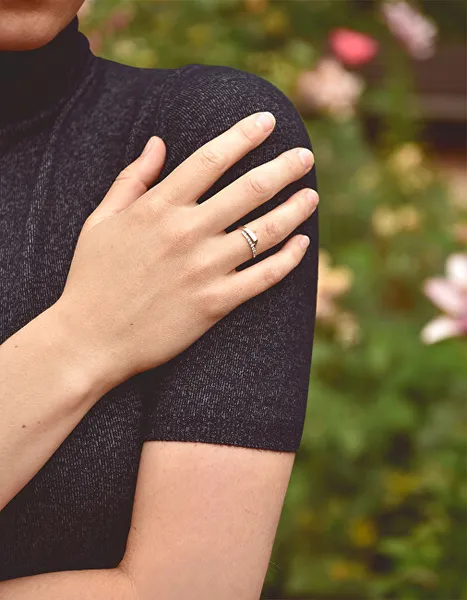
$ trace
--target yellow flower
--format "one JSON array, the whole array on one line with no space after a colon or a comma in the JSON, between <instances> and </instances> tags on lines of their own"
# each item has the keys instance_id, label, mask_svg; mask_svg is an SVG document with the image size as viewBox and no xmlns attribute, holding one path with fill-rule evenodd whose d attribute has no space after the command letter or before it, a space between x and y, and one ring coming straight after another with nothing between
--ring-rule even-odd
<instances>
[{"instance_id":1,"label":"yellow flower","mask_svg":"<svg viewBox=\"0 0 467 600\"><path fill-rule=\"evenodd\" d=\"M324 250L320 250L319 257L318 299L317 316L324 319L334 316L337 312L337 308L334 302L334 298L343 294L351 287L353 276L352 271L346 267L330 267L331 260L329 253Z\"/></svg>"},{"instance_id":2,"label":"yellow flower","mask_svg":"<svg viewBox=\"0 0 467 600\"><path fill-rule=\"evenodd\" d=\"M350 525L350 537L356 547L362 548L371 547L377 539L377 533L373 522L367 519L361 518L354 518Z\"/></svg>"},{"instance_id":3,"label":"yellow flower","mask_svg":"<svg viewBox=\"0 0 467 600\"><path fill-rule=\"evenodd\" d=\"M425 189L433 180L433 173L424 166L424 160L422 152L419 146L414 143L407 143L399 148L390 155L388 162L389 169L395 174L402 189L408 194Z\"/></svg>"},{"instance_id":4,"label":"yellow flower","mask_svg":"<svg viewBox=\"0 0 467 600\"><path fill-rule=\"evenodd\" d=\"M423 156L420 147L414 143L408 143L395 150L389 158L389 166L394 172L406 174L417 168L422 166Z\"/></svg>"},{"instance_id":5,"label":"yellow flower","mask_svg":"<svg viewBox=\"0 0 467 600\"><path fill-rule=\"evenodd\" d=\"M358 581L366 577L366 569L363 565L355 561L348 561L340 560L332 563L329 568L329 575L334 580L340 581L353 579Z\"/></svg>"},{"instance_id":6,"label":"yellow flower","mask_svg":"<svg viewBox=\"0 0 467 600\"><path fill-rule=\"evenodd\" d=\"M358 343L361 337L361 329L359 324L355 315L349 312L341 312L335 325L336 329L336 339L345 347L349 347Z\"/></svg>"},{"instance_id":7,"label":"yellow flower","mask_svg":"<svg viewBox=\"0 0 467 600\"><path fill-rule=\"evenodd\" d=\"M347 267L330 267L331 260L329 253L324 250L320 250L319 257L319 270L317 304L317 319L334 328L336 338L342 345L347 347L357 343L360 338L360 328L356 316L350 312L341 310L334 300L349 290L352 284L353 278L353 272Z\"/></svg>"},{"instance_id":8,"label":"yellow flower","mask_svg":"<svg viewBox=\"0 0 467 600\"><path fill-rule=\"evenodd\" d=\"M297 521L301 529L305 531L311 531L315 529L317 524L316 517L312 511L308 509L303 509L298 515Z\"/></svg>"},{"instance_id":9,"label":"yellow flower","mask_svg":"<svg viewBox=\"0 0 467 600\"><path fill-rule=\"evenodd\" d=\"M372 217L372 226L375 233L381 237L391 237L397 233L397 226L394 211L386 206L377 206L373 212Z\"/></svg>"},{"instance_id":10,"label":"yellow flower","mask_svg":"<svg viewBox=\"0 0 467 600\"><path fill-rule=\"evenodd\" d=\"M381 237L391 237L402 231L414 231L418 229L421 221L421 213L414 206L410 205L403 206L397 209L393 209L384 205L376 207L372 215L372 224L374 232Z\"/></svg>"},{"instance_id":11,"label":"yellow flower","mask_svg":"<svg viewBox=\"0 0 467 600\"><path fill-rule=\"evenodd\" d=\"M463 211L467 210L467 181L465 169L465 164L460 167L444 168L444 173L450 196L449 201L450 205L455 209Z\"/></svg>"},{"instance_id":12,"label":"yellow flower","mask_svg":"<svg viewBox=\"0 0 467 600\"><path fill-rule=\"evenodd\" d=\"M365 165L356 172L354 180L357 187L364 192L371 192L375 190L380 184L380 173L377 168L373 165Z\"/></svg>"},{"instance_id":13,"label":"yellow flower","mask_svg":"<svg viewBox=\"0 0 467 600\"><path fill-rule=\"evenodd\" d=\"M203 47L208 43L211 38L211 31L209 26L205 24L200 23L190 26L187 30L187 36L189 40L194 46L199 47Z\"/></svg>"},{"instance_id":14,"label":"yellow flower","mask_svg":"<svg viewBox=\"0 0 467 600\"><path fill-rule=\"evenodd\" d=\"M400 230L410 231L414 231L418 229L420 224L421 217L420 213L413 205L407 205L400 208L397 213L398 222Z\"/></svg>"},{"instance_id":15,"label":"yellow flower","mask_svg":"<svg viewBox=\"0 0 467 600\"><path fill-rule=\"evenodd\" d=\"M122 60L126 60L131 59L138 49L138 48L134 40L127 38L123 38L125 39L120 39L115 42L113 47L115 54L118 58Z\"/></svg>"},{"instance_id":16,"label":"yellow flower","mask_svg":"<svg viewBox=\"0 0 467 600\"><path fill-rule=\"evenodd\" d=\"M267 11L265 16L264 23L265 31L270 35L275 37L279 37L283 36L288 32L290 24L288 19L286 15L281 11L277 9Z\"/></svg>"},{"instance_id":17,"label":"yellow flower","mask_svg":"<svg viewBox=\"0 0 467 600\"><path fill-rule=\"evenodd\" d=\"M350 570L347 562L342 561L338 561L331 564L330 569L330 575L333 580L344 580L349 578Z\"/></svg>"},{"instance_id":18,"label":"yellow flower","mask_svg":"<svg viewBox=\"0 0 467 600\"><path fill-rule=\"evenodd\" d=\"M396 505L400 504L413 492L420 488L421 484L421 478L416 474L408 472L392 470L386 473L384 479L384 485L386 489L386 502L390 505Z\"/></svg>"}]
</instances>

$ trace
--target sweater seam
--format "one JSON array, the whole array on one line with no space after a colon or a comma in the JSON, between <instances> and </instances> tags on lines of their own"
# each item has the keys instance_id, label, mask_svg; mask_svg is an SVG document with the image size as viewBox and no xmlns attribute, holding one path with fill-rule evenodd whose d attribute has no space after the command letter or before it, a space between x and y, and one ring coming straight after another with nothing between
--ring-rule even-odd
<instances>
[{"instance_id":1,"label":"sweater seam","mask_svg":"<svg viewBox=\"0 0 467 600\"><path fill-rule=\"evenodd\" d=\"M73 94L69 97L56 117L51 130L38 171L37 181L34 189L33 196L36 200L31 203L25 223L25 229L28 233L29 242L23 250L24 262L26 270L31 267L31 262L27 258L27 254L32 247L32 240L35 235L35 227L37 220L34 216L42 204L48 190L51 167L59 133L63 126L73 107L95 76L97 69L97 63L94 63ZM27 276L32 280L31 272L27 272Z\"/></svg>"}]
</instances>

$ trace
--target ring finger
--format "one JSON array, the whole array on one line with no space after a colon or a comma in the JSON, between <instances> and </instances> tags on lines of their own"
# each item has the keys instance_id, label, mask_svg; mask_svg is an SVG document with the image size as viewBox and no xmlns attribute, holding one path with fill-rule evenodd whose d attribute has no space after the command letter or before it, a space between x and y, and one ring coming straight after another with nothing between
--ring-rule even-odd
<instances>
[{"instance_id":1,"label":"ring finger","mask_svg":"<svg viewBox=\"0 0 467 600\"><path fill-rule=\"evenodd\" d=\"M255 247L257 255L281 242L301 224L313 214L319 201L317 192L309 188L305 188L293 194L290 198L268 213L255 220L248 223L247 227L255 233L258 239ZM251 248L240 229L225 234L221 248L217 245L216 254L216 260L222 264L223 270L230 271L253 257Z\"/></svg>"},{"instance_id":2,"label":"ring finger","mask_svg":"<svg viewBox=\"0 0 467 600\"><path fill-rule=\"evenodd\" d=\"M294 148L284 152L270 161L254 168L234 181L197 207L197 216L205 225L210 232L218 232L224 230L260 205L264 203L289 184L303 177L314 166L314 155L308 148Z\"/></svg>"}]
</instances>

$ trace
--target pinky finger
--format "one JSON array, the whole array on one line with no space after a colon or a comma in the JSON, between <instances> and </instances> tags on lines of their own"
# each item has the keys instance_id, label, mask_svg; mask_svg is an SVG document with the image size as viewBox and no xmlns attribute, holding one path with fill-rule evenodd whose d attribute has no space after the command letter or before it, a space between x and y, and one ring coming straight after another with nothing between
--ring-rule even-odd
<instances>
[{"instance_id":1,"label":"pinky finger","mask_svg":"<svg viewBox=\"0 0 467 600\"><path fill-rule=\"evenodd\" d=\"M287 241L281 249L274 254L264 259L256 264L241 271L233 271L229 282L231 297L235 298L237 306L272 287L278 283L299 264L304 256L309 243L309 236L301 235L296 235Z\"/></svg>"}]
</instances>

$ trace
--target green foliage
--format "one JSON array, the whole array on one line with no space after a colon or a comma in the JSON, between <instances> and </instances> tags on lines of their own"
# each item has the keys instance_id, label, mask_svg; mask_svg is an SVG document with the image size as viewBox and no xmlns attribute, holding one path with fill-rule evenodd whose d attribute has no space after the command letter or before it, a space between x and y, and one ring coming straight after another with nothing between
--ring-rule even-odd
<instances>
[{"instance_id":1,"label":"green foliage","mask_svg":"<svg viewBox=\"0 0 467 600\"><path fill-rule=\"evenodd\" d=\"M335 264L348 269L338 274L348 292L331 300L335 303L332 319L318 319L308 409L301 449L297 456L263 596L345 600L462 600L466 598L466 505L465 448L467 383L465 339L424 346L419 331L437 313L421 291L425 278L443 273L446 256L458 250L451 228L462 216L427 157L432 151L417 144L417 108L411 96L411 80L404 51L392 37L381 20L377 3L327 0L308 2L253 0L148 1L97 1L82 28L97 42L100 54L117 61L147 67L177 67L188 63L223 64L249 70L269 79L295 100L297 79L302 72L313 69L322 55L328 53L328 31L342 26L373 34L380 42L380 53L387 75L379 88L366 90L355 117L341 120L323 116L306 120L316 156L320 190L320 242ZM444 10L449 1L428 1L423 8L441 22L443 37L463 37L460 22L465 16L465 3L450 2L458 17ZM363 115L368 111L378 116L382 125L377 140L369 141ZM119 30L111 23L117 13L131 15L130 21ZM322 274L324 286L337 272L331 267Z\"/></svg>"}]
</instances>

